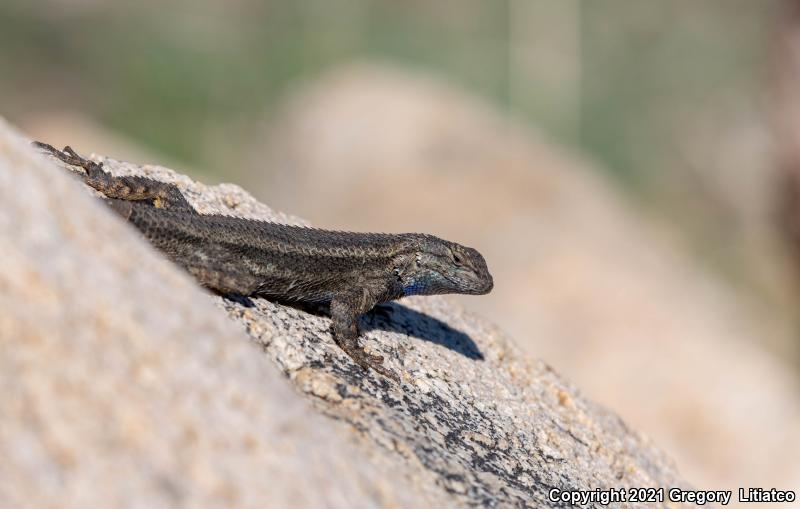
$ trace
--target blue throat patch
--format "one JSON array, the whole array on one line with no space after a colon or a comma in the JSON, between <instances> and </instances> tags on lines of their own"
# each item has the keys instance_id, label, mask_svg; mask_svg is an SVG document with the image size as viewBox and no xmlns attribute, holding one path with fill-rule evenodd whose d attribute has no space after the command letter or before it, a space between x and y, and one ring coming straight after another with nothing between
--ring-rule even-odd
<instances>
[{"instance_id":1,"label":"blue throat patch","mask_svg":"<svg viewBox=\"0 0 800 509\"><path fill-rule=\"evenodd\" d=\"M403 287L403 291L405 296L419 295L423 293L426 287L424 283L417 281L409 285Z\"/></svg>"}]
</instances>

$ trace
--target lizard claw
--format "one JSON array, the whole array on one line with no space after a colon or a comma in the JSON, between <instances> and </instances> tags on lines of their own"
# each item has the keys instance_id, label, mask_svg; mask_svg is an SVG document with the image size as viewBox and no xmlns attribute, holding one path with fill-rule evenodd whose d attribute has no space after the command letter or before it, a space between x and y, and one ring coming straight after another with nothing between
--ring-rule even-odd
<instances>
[{"instance_id":1,"label":"lizard claw","mask_svg":"<svg viewBox=\"0 0 800 509\"><path fill-rule=\"evenodd\" d=\"M42 142L38 141L34 141L30 143L34 148L38 149L40 152L48 154L53 156L66 163L68 158L62 151L57 149L53 146L49 144Z\"/></svg>"},{"instance_id":2,"label":"lizard claw","mask_svg":"<svg viewBox=\"0 0 800 509\"><path fill-rule=\"evenodd\" d=\"M394 381L399 384L400 380L399 376L393 371L385 367L382 362L378 362L374 363L370 363L368 368L371 368L381 375ZM382 359L382 357L377 356L378 359Z\"/></svg>"},{"instance_id":3,"label":"lizard claw","mask_svg":"<svg viewBox=\"0 0 800 509\"><path fill-rule=\"evenodd\" d=\"M384 357L379 355L373 355L366 352L362 347L357 344L342 344L341 347L351 358L355 362L364 369L368 371L371 369L380 374L400 384L400 379L397 374L383 365Z\"/></svg>"}]
</instances>

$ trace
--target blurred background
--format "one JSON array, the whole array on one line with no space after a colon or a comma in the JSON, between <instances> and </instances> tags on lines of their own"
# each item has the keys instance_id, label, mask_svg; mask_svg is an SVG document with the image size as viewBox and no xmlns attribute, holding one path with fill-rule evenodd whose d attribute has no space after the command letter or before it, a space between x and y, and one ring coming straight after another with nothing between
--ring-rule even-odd
<instances>
[{"instance_id":1,"label":"blurred background","mask_svg":"<svg viewBox=\"0 0 800 509\"><path fill-rule=\"evenodd\" d=\"M631 0L442 0L438 2L372 0L265 0L193 1L4 0L0 6L0 113L33 138L126 160L163 164L207 182L237 182L270 206L310 219L316 226L353 230L424 231L479 248L495 276L495 291L487 297L458 300L501 325L527 355L544 359L596 401L611 408L667 451L689 482L706 489L749 487L800 488L800 346L800 2L793 0L677 0L656 3Z\"/></svg>"}]
</instances>

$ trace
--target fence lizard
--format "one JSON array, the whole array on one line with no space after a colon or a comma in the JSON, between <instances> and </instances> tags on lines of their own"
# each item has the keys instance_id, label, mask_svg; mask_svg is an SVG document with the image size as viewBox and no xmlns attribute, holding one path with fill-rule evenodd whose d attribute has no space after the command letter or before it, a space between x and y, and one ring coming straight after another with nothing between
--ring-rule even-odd
<instances>
[{"instance_id":1,"label":"fence lizard","mask_svg":"<svg viewBox=\"0 0 800 509\"><path fill-rule=\"evenodd\" d=\"M334 340L357 364L399 382L399 376L384 366L382 356L368 354L359 344L358 318L376 305L410 295L459 294L487 294L494 284L484 259L477 250L425 234L392 234L331 231L221 215L200 215L174 185L139 176L114 177L103 169L102 164L82 157L69 147L59 150L45 143L33 142L35 146L69 165L82 168L80 175L84 183L103 194L109 206L138 230L173 262L183 267L204 286L219 293L268 298L277 301L329 305Z\"/></svg>"}]
</instances>

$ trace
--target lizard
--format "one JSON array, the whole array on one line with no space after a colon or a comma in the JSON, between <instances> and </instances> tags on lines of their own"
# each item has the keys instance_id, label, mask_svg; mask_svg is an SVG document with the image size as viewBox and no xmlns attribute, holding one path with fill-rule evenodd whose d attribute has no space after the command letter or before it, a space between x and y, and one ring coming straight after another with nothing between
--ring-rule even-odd
<instances>
[{"instance_id":1,"label":"lizard","mask_svg":"<svg viewBox=\"0 0 800 509\"><path fill-rule=\"evenodd\" d=\"M85 184L102 194L108 206L142 233L152 245L174 263L182 267L203 286L220 294L267 298L279 302L329 306L334 341L354 362L366 370L371 369L396 382L401 381L396 373L384 366L382 356L367 353L359 343L358 318L376 305L412 295L459 294L482 295L492 291L493 280L484 258L477 250L427 234L413 233L395 234L336 231L229 216L198 213L175 185L142 176L114 176L103 168L103 164L81 156L68 146L60 150L41 142L32 142L35 147L68 165L82 169L75 172Z\"/></svg>"}]
</instances>

